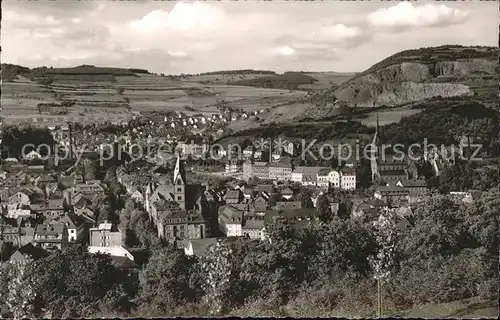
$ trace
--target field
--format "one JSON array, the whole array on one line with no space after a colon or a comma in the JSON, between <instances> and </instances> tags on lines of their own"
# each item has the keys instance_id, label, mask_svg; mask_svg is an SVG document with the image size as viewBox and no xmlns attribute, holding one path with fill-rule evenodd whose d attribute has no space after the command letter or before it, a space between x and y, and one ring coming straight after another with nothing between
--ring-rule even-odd
<instances>
[{"instance_id":1,"label":"field","mask_svg":"<svg viewBox=\"0 0 500 320\"><path fill-rule=\"evenodd\" d=\"M183 112L187 114L202 114L209 115L219 112L218 106L225 106L246 111L259 110L290 103L307 95L302 91L258 88L221 84L203 84L198 82L183 80L174 80L168 77L142 73L129 75L126 70L109 80L110 75L76 75L67 70L62 70L67 73L50 75L52 82L44 84L31 80L26 76L20 74L11 81L2 83L2 100L4 123L58 123L70 121L77 121L85 123L100 121L117 121L129 119L134 112L170 111ZM44 109L40 113L39 104L53 104ZM206 75L198 77L217 77L220 75ZM250 78L256 75L244 75Z\"/></svg>"},{"instance_id":2,"label":"field","mask_svg":"<svg viewBox=\"0 0 500 320\"><path fill-rule=\"evenodd\" d=\"M310 91L320 90L328 88L332 86L337 86L344 82L345 82L352 78L357 74L353 73L348 73L326 72L317 72L313 73L305 73L309 76L312 77L318 81L311 84L303 84L298 86L298 88Z\"/></svg>"}]
</instances>

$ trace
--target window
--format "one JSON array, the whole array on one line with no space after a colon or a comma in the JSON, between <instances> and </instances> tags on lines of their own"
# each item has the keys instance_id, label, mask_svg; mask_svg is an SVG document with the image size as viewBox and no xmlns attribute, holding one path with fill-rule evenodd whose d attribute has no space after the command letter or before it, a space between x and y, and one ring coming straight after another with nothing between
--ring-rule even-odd
<instances>
[{"instance_id":1,"label":"window","mask_svg":"<svg viewBox=\"0 0 500 320\"><path fill-rule=\"evenodd\" d=\"M182 188L180 187L178 187L177 190L177 192L182 192Z\"/></svg>"},{"instance_id":2,"label":"window","mask_svg":"<svg viewBox=\"0 0 500 320\"><path fill-rule=\"evenodd\" d=\"M182 200L182 196L177 196L177 200Z\"/></svg>"}]
</instances>

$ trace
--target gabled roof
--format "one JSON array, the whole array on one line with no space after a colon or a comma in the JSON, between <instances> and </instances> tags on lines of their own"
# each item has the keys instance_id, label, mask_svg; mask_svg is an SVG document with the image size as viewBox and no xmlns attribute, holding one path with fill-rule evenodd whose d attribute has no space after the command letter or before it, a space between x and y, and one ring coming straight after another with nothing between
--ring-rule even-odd
<instances>
[{"instance_id":1,"label":"gabled roof","mask_svg":"<svg viewBox=\"0 0 500 320\"><path fill-rule=\"evenodd\" d=\"M248 218L250 219L246 219L242 228L248 230L262 230L262 229L264 226L264 219L252 218Z\"/></svg>"},{"instance_id":2,"label":"gabled roof","mask_svg":"<svg viewBox=\"0 0 500 320\"><path fill-rule=\"evenodd\" d=\"M406 188L425 187L427 187L427 184L425 180L421 179L415 180L410 180L406 179L400 181L401 185Z\"/></svg>"},{"instance_id":3,"label":"gabled roof","mask_svg":"<svg viewBox=\"0 0 500 320\"><path fill-rule=\"evenodd\" d=\"M39 236L50 235L59 235L63 233L64 229L64 224L60 223L54 223L50 224L45 224L37 225L35 230L35 234Z\"/></svg>"},{"instance_id":4,"label":"gabled roof","mask_svg":"<svg viewBox=\"0 0 500 320\"><path fill-rule=\"evenodd\" d=\"M36 261L37 260L47 257L49 254L48 252L41 248L33 245L32 243L29 243L21 247L12 255L10 259L14 261L17 261L25 259L29 257Z\"/></svg>"},{"instance_id":5,"label":"gabled roof","mask_svg":"<svg viewBox=\"0 0 500 320\"><path fill-rule=\"evenodd\" d=\"M229 190L226 192L225 199L239 199L241 195L241 191L239 190Z\"/></svg>"},{"instance_id":6,"label":"gabled roof","mask_svg":"<svg viewBox=\"0 0 500 320\"><path fill-rule=\"evenodd\" d=\"M211 247L215 245L216 245L219 239L217 238L203 238L205 239L200 239L188 240L186 244L186 248L192 247L193 254L198 255L204 255L209 253L210 246Z\"/></svg>"}]
</instances>

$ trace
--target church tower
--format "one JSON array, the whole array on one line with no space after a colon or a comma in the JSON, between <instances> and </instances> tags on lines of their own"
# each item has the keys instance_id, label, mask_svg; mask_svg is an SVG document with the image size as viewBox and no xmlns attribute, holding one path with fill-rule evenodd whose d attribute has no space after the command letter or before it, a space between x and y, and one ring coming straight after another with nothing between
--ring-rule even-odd
<instances>
[{"instance_id":1,"label":"church tower","mask_svg":"<svg viewBox=\"0 0 500 320\"><path fill-rule=\"evenodd\" d=\"M179 153L177 156L176 165L174 171L173 181L174 187L174 194L175 200L179 205L182 210L186 210L186 196L185 181L186 181L184 168L183 163L180 159Z\"/></svg>"},{"instance_id":2,"label":"church tower","mask_svg":"<svg viewBox=\"0 0 500 320\"><path fill-rule=\"evenodd\" d=\"M380 177L380 174L378 168L378 162L380 143L379 119L378 114L377 113L376 131L373 138L371 145L371 157L370 157L372 176L372 182L376 180L376 179Z\"/></svg>"}]
</instances>

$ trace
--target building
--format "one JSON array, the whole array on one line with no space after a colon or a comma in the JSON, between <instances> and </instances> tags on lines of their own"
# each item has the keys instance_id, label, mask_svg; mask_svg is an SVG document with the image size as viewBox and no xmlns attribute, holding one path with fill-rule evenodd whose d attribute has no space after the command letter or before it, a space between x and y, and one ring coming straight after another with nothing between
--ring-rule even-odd
<instances>
[{"instance_id":1,"label":"building","mask_svg":"<svg viewBox=\"0 0 500 320\"><path fill-rule=\"evenodd\" d=\"M204 153L208 151L208 144L206 139L200 136L191 136L189 137L185 137L180 140L176 148L180 151L182 155L189 155L197 157L200 157L204 155Z\"/></svg>"},{"instance_id":2,"label":"building","mask_svg":"<svg viewBox=\"0 0 500 320\"><path fill-rule=\"evenodd\" d=\"M71 214L64 215L59 221L64 224L65 224L68 230L68 241L69 243L73 243L83 239L85 230L84 226L84 222L82 218L73 213L69 213Z\"/></svg>"},{"instance_id":3,"label":"building","mask_svg":"<svg viewBox=\"0 0 500 320\"><path fill-rule=\"evenodd\" d=\"M36 261L40 259L42 259L48 256L49 252L40 247L35 246L31 243L29 243L22 246L11 255L10 260L10 261L19 262L25 262L29 259Z\"/></svg>"},{"instance_id":4,"label":"building","mask_svg":"<svg viewBox=\"0 0 500 320\"><path fill-rule=\"evenodd\" d=\"M287 181L291 180L292 176L292 165L288 159L283 158L277 162L270 163L269 166L269 178L270 180L279 181Z\"/></svg>"},{"instance_id":5,"label":"building","mask_svg":"<svg viewBox=\"0 0 500 320\"><path fill-rule=\"evenodd\" d=\"M264 227L264 219L261 217L255 216L245 217L242 228L243 236L249 237L251 239L262 239L263 235Z\"/></svg>"},{"instance_id":6,"label":"building","mask_svg":"<svg viewBox=\"0 0 500 320\"><path fill-rule=\"evenodd\" d=\"M277 201L276 203L275 210L279 211L280 210L285 210L298 209L302 208L302 206L301 201Z\"/></svg>"},{"instance_id":7,"label":"building","mask_svg":"<svg viewBox=\"0 0 500 320\"><path fill-rule=\"evenodd\" d=\"M269 180L269 164L266 162L255 162L252 166L251 175L249 176L254 177L255 177L261 180Z\"/></svg>"},{"instance_id":8,"label":"building","mask_svg":"<svg viewBox=\"0 0 500 320\"><path fill-rule=\"evenodd\" d=\"M239 171L238 160L239 159L227 159L225 162L225 173L227 174L236 173Z\"/></svg>"},{"instance_id":9,"label":"building","mask_svg":"<svg viewBox=\"0 0 500 320\"><path fill-rule=\"evenodd\" d=\"M210 233L209 221L203 217L203 215L199 212L187 212L183 210L179 210L175 211L171 210L166 210L159 215L159 219L157 223L158 235L161 238L173 241L185 239L202 239L207 238Z\"/></svg>"},{"instance_id":10,"label":"building","mask_svg":"<svg viewBox=\"0 0 500 320\"><path fill-rule=\"evenodd\" d=\"M49 251L60 250L67 248L68 244L68 231L66 226L62 223L52 223L50 224L41 224L35 227L34 241L37 245L44 249Z\"/></svg>"},{"instance_id":11,"label":"building","mask_svg":"<svg viewBox=\"0 0 500 320\"><path fill-rule=\"evenodd\" d=\"M281 194L284 199L289 200L294 196L294 192L291 188L287 187L285 189L281 191Z\"/></svg>"},{"instance_id":12,"label":"building","mask_svg":"<svg viewBox=\"0 0 500 320\"><path fill-rule=\"evenodd\" d=\"M227 190L224 199L227 204L235 204L239 203L243 201L243 196L242 192L238 189L236 190Z\"/></svg>"},{"instance_id":13,"label":"building","mask_svg":"<svg viewBox=\"0 0 500 320\"><path fill-rule=\"evenodd\" d=\"M409 180L405 179L397 182L396 185L404 188L408 190L410 198L415 198L415 199L424 197L427 193L428 191L428 187L426 181L422 179L416 180Z\"/></svg>"},{"instance_id":14,"label":"building","mask_svg":"<svg viewBox=\"0 0 500 320\"><path fill-rule=\"evenodd\" d=\"M316 167L298 166L293 170L292 175L291 181L298 183L299 183L304 186L315 186L317 185L318 173L323 169L328 169L330 168L320 167Z\"/></svg>"},{"instance_id":15,"label":"building","mask_svg":"<svg viewBox=\"0 0 500 320\"><path fill-rule=\"evenodd\" d=\"M403 202L407 202L409 199L409 191L403 187L397 186L379 186L374 193L374 197L381 200L390 205L393 204L398 204Z\"/></svg>"},{"instance_id":16,"label":"building","mask_svg":"<svg viewBox=\"0 0 500 320\"><path fill-rule=\"evenodd\" d=\"M243 168L243 179L247 181L252 177L252 164L251 160L248 159L244 161L242 166Z\"/></svg>"},{"instance_id":17,"label":"building","mask_svg":"<svg viewBox=\"0 0 500 320\"><path fill-rule=\"evenodd\" d=\"M399 180L408 179L407 164L404 157L402 157L384 154L385 150L381 144L380 133L379 120L377 115L376 131L373 138L371 146L372 146L371 160L372 181L381 180L389 184L396 184Z\"/></svg>"},{"instance_id":18,"label":"building","mask_svg":"<svg viewBox=\"0 0 500 320\"><path fill-rule=\"evenodd\" d=\"M218 219L219 229L226 237L243 236L243 228L242 230L244 214L246 210L240 207L231 205L227 205L219 209Z\"/></svg>"},{"instance_id":19,"label":"building","mask_svg":"<svg viewBox=\"0 0 500 320\"><path fill-rule=\"evenodd\" d=\"M341 184L341 189L346 190L352 190L356 189L356 174L354 170L354 169L345 167L341 170L340 179L341 181L340 186Z\"/></svg>"},{"instance_id":20,"label":"building","mask_svg":"<svg viewBox=\"0 0 500 320\"><path fill-rule=\"evenodd\" d=\"M95 247L118 247L123 245L123 239L122 232L117 228L108 222L100 223L97 228L89 228L89 234L90 246Z\"/></svg>"}]
</instances>

